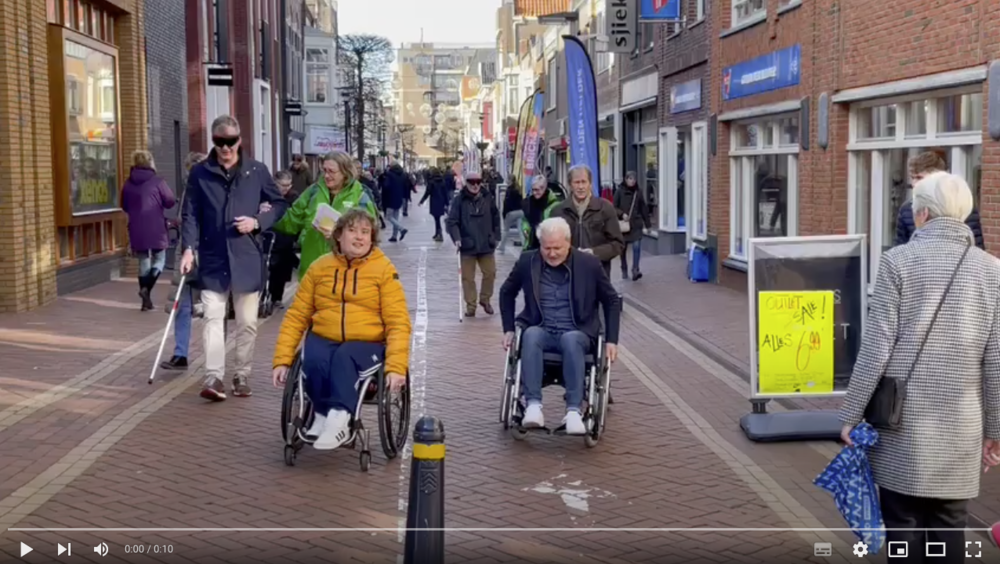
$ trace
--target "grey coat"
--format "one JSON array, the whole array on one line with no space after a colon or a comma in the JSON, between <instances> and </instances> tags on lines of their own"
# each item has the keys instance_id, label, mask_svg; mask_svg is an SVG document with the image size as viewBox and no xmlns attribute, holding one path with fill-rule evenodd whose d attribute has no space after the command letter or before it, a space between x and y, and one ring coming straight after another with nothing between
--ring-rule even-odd
<instances>
[{"instance_id":1,"label":"grey coat","mask_svg":"<svg viewBox=\"0 0 1000 564\"><path fill-rule=\"evenodd\" d=\"M876 483L883 488L906 495L949 500L975 499L979 492L983 438L1000 439L1000 260L973 246L961 266L909 382L900 431L879 430L880 440L869 453ZM973 244L973 233L962 221L939 217L916 231L910 243L883 253L862 343L841 413L841 422L854 427L863 417L864 411L881 377L906 378L931 319L959 259L967 245Z\"/></svg>"}]
</instances>

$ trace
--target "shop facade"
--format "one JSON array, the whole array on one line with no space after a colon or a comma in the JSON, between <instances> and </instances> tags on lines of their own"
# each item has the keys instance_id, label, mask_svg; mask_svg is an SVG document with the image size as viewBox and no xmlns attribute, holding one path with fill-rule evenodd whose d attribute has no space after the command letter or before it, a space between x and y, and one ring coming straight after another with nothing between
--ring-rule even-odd
<instances>
[{"instance_id":1,"label":"shop facade","mask_svg":"<svg viewBox=\"0 0 1000 564\"><path fill-rule=\"evenodd\" d=\"M51 302L56 296L107 280L118 273L127 239L125 217L120 208L120 188L128 169L126 161L133 151L147 147L147 117L142 3L129 1L110 3L74 0L31 2L1 1L5 16L0 21L0 36L12 39L0 45L0 55L8 64L0 81L6 84L0 117L0 160L6 164L0 170L0 312L25 311Z\"/></svg>"},{"instance_id":2,"label":"shop facade","mask_svg":"<svg viewBox=\"0 0 1000 564\"><path fill-rule=\"evenodd\" d=\"M999 234L994 221L1000 211L993 201L990 179L1000 178L999 147L988 131L988 64L1000 55L1000 41L978 34L975 22L990 16L979 7L933 6L915 1L882 7L860 19L833 13L796 1L771 2L749 17L735 0L712 17L722 31L713 43L712 73L718 80L712 90L712 107L718 120L709 208L709 231L718 237L719 282L745 290L746 246L751 237L839 234L865 234L869 247L869 283L873 283L883 253L896 244L896 222L900 206L909 199L912 191L907 172L907 159L930 149L942 154L949 170L968 181L981 216L988 250L996 254ZM948 33L921 36L901 13L913 13L911 17L956 22ZM956 37L971 37L969 49L953 50ZM867 23L873 16L890 23L874 32ZM826 29L829 33L814 35L812 29Z\"/></svg>"}]
</instances>

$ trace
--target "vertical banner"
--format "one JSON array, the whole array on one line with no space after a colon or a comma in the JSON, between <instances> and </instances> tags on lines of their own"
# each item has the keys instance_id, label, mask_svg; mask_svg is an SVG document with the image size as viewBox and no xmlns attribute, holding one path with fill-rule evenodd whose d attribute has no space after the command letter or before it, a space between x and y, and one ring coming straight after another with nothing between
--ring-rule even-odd
<instances>
[{"instance_id":1,"label":"vertical banner","mask_svg":"<svg viewBox=\"0 0 1000 564\"><path fill-rule=\"evenodd\" d=\"M482 140L487 141L493 140L493 133L492 129L493 121L493 102L489 101L483 101L482 108L483 120L481 130L481 136Z\"/></svg>"},{"instance_id":2,"label":"vertical banner","mask_svg":"<svg viewBox=\"0 0 1000 564\"><path fill-rule=\"evenodd\" d=\"M533 99L532 110L528 117L522 168L523 173L523 177L529 184L531 179L537 172L537 167L539 151L539 146L541 139L542 114L544 106L544 93L537 91L533 95Z\"/></svg>"},{"instance_id":3,"label":"vertical banner","mask_svg":"<svg viewBox=\"0 0 1000 564\"><path fill-rule=\"evenodd\" d=\"M591 168L594 197L600 197L600 166L598 140L599 134L597 119L597 106L596 83L590 58L582 42L574 36L564 35L564 52L566 61L569 137L569 150L572 166L583 164Z\"/></svg>"},{"instance_id":4,"label":"vertical banner","mask_svg":"<svg viewBox=\"0 0 1000 564\"><path fill-rule=\"evenodd\" d=\"M522 104L519 115L513 161L513 178L517 183L520 190L524 193L523 170L523 155L525 147L527 124L529 113L532 108L531 102L535 96L528 96Z\"/></svg>"}]
</instances>

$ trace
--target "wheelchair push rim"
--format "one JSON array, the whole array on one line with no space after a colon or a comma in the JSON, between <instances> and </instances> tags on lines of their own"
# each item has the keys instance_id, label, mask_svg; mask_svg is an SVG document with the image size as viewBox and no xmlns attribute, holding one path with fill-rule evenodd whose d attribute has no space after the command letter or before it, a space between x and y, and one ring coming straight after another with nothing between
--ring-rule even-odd
<instances>
[{"instance_id":1,"label":"wheelchair push rim","mask_svg":"<svg viewBox=\"0 0 1000 564\"><path fill-rule=\"evenodd\" d=\"M405 386L398 392L392 392L389 388L387 374L381 370L378 375L378 421L380 440L384 454L390 460L396 458L404 449L408 436L408 430L410 422L411 388L410 376L407 371Z\"/></svg>"},{"instance_id":2,"label":"wheelchair push rim","mask_svg":"<svg viewBox=\"0 0 1000 564\"><path fill-rule=\"evenodd\" d=\"M286 446L293 447L297 450L301 449L305 442L303 437L305 432L313 422L314 416L312 406L301 389L302 381L300 356L297 355L295 360L289 369L284 386L282 402L282 437Z\"/></svg>"}]
</instances>

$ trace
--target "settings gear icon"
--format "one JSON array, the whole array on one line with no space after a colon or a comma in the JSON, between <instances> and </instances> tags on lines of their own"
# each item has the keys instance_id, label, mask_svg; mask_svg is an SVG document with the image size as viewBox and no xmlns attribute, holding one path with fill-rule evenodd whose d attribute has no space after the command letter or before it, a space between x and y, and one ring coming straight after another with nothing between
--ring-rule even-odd
<instances>
[{"instance_id":1,"label":"settings gear icon","mask_svg":"<svg viewBox=\"0 0 1000 564\"><path fill-rule=\"evenodd\" d=\"M853 551L854 555L860 558L865 557L868 553L868 548L867 544L859 541L853 547Z\"/></svg>"}]
</instances>

